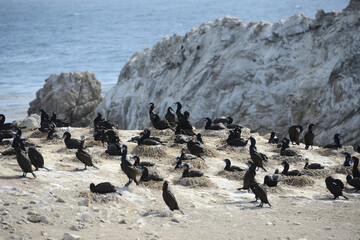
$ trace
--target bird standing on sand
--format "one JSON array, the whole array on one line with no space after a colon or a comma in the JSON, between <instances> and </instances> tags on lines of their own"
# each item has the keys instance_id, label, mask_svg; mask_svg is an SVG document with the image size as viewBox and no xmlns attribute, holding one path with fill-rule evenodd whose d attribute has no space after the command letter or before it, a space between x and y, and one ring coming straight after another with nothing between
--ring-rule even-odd
<instances>
[{"instance_id":1,"label":"bird standing on sand","mask_svg":"<svg viewBox=\"0 0 360 240\"><path fill-rule=\"evenodd\" d=\"M333 194L334 198L334 200L338 198L339 196L343 196L345 199L349 199L347 197L343 195L342 190L344 189L344 185L342 181L339 179L334 179L333 177L329 176L325 179L326 186L329 191Z\"/></svg>"},{"instance_id":2,"label":"bird standing on sand","mask_svg":"<svg viewBox=\"0 0 360 240\"><path fill-rule=\"evenodd\" d=\"M183 214L184 214L182 210L180 210L180 209L177 202L175 197L168 187L168 181L164 181L163 186L163 194L162 192L163 199L164 201L171 211L178 210Z\"/></svg>"},{"instance_id":3,"label":"bird standing on sand","mask_svg":"<svg viewBox=\"0 0 360 240\"><path fill-rule=\"evenodd\" d=\"M304 137L305 149L308 150L310 145L311 146L313 150L313 143L314 145L313 141L315 136L313 132L312 131L315 126L316 128L316 124L311 124L308 126L308 130Z\"/></svg>"}]
</instances>

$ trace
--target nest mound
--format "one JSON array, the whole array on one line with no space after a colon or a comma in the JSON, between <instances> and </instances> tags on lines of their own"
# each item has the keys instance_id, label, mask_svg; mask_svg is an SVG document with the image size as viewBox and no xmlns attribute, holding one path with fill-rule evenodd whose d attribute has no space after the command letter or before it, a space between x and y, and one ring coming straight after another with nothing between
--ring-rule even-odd
<instances>
[{"instance_id":1,"label":"nest mound","mask_svg":"<svg viewBox=\"0 0 360 240\"><path fill-rule=\"evenodd\" d=\"M324 148L318 147L320 148L316 151L319 155L324 156L335 156L339 155L339 150L334 149Z\"/></svg>"},{"instance_id":2,"label":"nest mound","mask_svg":"<svg viewBox=\"0 0 360 240\"><path fill-rule=\"evenodd\" d=\"M46 138L48 134L49 133L39 131L37 130L30 134L29 138Z\"/></svg>"},{"instance_id":3,"label":"nest mound","mask_svg":"<svg viewBox=\"0 0 360 240\"><path fill-rule=\"evenodd\" d=\"M204 152L204 156L211 157L216 157L218 155L216 151L208 146L204 146L203 148Z\"/></svg>"},{"instance_id":4,"label":"nest mound","mask_svg":"<svg viewBox=\"0 0 360 240\"><path fill-rule=\"evenodd\" d=\"M272 160L273 159L281 163L281 162L285 161L289 163L290 164L304 163L305 166L305 161L304 157L300 155L294 156L285 156L275 155L277 156L272 156Z\"/></svg>"},{"instance_id":5,"label":"nest mound","mask_svg":"<svg viewBox=\"0 0 360 240\"><path fill-rule=\"evenodd\" d=\"M217 175L228 179L231 180L243 180L244 176L246 171L240 171L242 172L236 171L232 171L234 172L223 170L222 170L218 172Z\"/></svg>"},{"instance_id":6,"label":"nest mound","mask_svg":"<svg viewBox=\"0 0 360 240\"><path fill-rule=\"evenodd\" d=\"M305 175L301 175L303 176L284 176L282 181L287 185L291 186L298 187L312 186L315 182L309 177Z\"/></svg>"},{"instance_id":7,"label":"nest mound","mask_svg":"<svg viewBox=\"0 0 360 240\"><path fill-rule=\"evenodd\" d=\"M158 190L162 190L163 182L164 181L149 181L147 182L140 182L140 186L141 186L152 189Z\"/></svg>"},{"instance_id":8,"label":"nest mound","mask_svg":"<svg viewBox=\"0 0 360 240\"><path fill-rule=\"evenodd\" d=\"M347 175L352 175L352 166L344 166L341 164L335 166L333 166L332 169L334 171L337 173Z\"/></svg>"},{"instance_id":9,"label":"nest mound","mask_svg":"<svg viewBox=\"0 0 360 240\"><path fill-rule=\"evenodd\" d=\"M330 175L330 170L326 169L305 169L302 171L306 173L306 175L319 178L322 178Z\"/></svg>"},{"instance_id":10,"label":"nest mound","mask_svg":"<svg viewBox=\"0 0 360 240\"><path fill-rule=\"evenodd\" d=\"M117 193L115 193L101 194L91 193L91 197L90 202L93 203L102 203L107 204L105 203L113 202L118 203L119 201L118 197L121 196Z\"/></svg>"},{"instance_id":11,"label":"nest mound","mask_svg":"<svg viewBox=\"0 0 360 240\"><path fill-rule=\"evenodd\" d=\"M264 190L265 189L267 193L276 194L280 194L284 192L284 190L281 186L277 185L276 187L268 187L267 185L263 185Z\"/></svg>"},{"instance_id":12,"label":"nest mound","mask_svg":"<svg viewBox=\"0 0 360 240\"><path fill-rule=\"evenodd\" d=\"M152 128L151 131L151 135L154 136L170 136L174 135L174 131L170 129L159 130L154 128Z\"/></svg>"},{"instance_id":13,"label":"nest mound","mask_svg":"<svg viewBox=\"0 0 360 240\"><path fill-rule=\"evenodd\" d=\"M135 147L131 153L133 155L158 158L165 157L166 157L166 154L165 147L161 145L149 146L143 145L139 145Z\"/></svg>"},{"instance_id":14,"label":"nest mound","mask_svg":"<svg viewBox=\"0 0 360 240\"><path fill-rule=\"evenodd\" d=\"M215 137L227 138L228 136L228 134L226 130L205 130L201 132L202 136Z\"/></svg>"},{"instance_id":15,"label":"nest mound","mask_svg":"<svg viewBox=\"0 0 360 240\"><path fill-rule=\"evenodd\" d=\"M197 159L188 160L184 160L183 163L187 163L191 164L192 167L203 170L209 168L205 161L206 160L204 160L200 158L195 158Z\"/></svg>"},{"instance_id":16,"label":"nest mound","mask_svg":"<svg viewBox=\"0 0 360 240\"><path fill-rule=\"evenodd\" d=\"M193 178L181 178L177 179L174 183L179 185L192 187L193 188L208 188L215 187L215 186L208 178L204 177L197 177Z\"/></svg>"}]
</instances>

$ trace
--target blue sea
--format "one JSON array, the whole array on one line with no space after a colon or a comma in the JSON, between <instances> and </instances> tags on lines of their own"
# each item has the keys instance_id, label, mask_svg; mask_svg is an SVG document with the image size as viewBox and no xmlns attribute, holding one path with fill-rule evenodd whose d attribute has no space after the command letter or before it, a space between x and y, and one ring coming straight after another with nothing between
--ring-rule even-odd
<instances>
[{"instance_id":1,"label":"blue sea","mask_svg":"<svg viewBox=\"0 0 360 240\"><path fill-rule=\"evenodd\" d=\"M71 71L82 72L88 70L93 72L102 84L102 95L117 83L118 76L126 61L137 51L152 47L163 35L184 34L204 22L209 22L224 16L233 16L247 22L252 20L274 22L301 12L313 19L318 9L323 9L328 12L335 10L340 11L348 5L349 0L228 0L224 1L214 0L119 0L115 1L107 0L0 0L0 113L4 113L7 118L7 122L27 116L29 102L35 99L36 91L44 85L45 81L51 74Z\"/></svg>"}]
</instances>

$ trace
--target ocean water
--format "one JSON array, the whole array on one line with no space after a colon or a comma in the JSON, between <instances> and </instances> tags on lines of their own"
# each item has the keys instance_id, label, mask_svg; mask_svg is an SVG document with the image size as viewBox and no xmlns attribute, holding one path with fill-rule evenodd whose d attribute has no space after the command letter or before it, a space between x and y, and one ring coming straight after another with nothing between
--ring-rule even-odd
<instances>
[{"instance_id":1,"label":"ocean water","mask_svg":"<svg viewBox=\"0 0 360 240\"><path fill-rule=\"evenodd\" d=\"M45 81L51 74L71 71L82 72L88 70L93 72L102 84L102 94L106 93L111 87L117 83L118 76L126 61L137 51L152 47L164 35L183 34L205 22L209 22L224 16L233 16L247 22L252 20L274 22L301 12L313 19L318 9L323 9L328 12L335 10L340 11L348 5L349 0L254 0L229 0L225 1L213 0L97 0L0 0L0 113L6 114L7 122L26 117L29 102L35 99L36 91L44 85Z\"/></svg>"}]
</instances>

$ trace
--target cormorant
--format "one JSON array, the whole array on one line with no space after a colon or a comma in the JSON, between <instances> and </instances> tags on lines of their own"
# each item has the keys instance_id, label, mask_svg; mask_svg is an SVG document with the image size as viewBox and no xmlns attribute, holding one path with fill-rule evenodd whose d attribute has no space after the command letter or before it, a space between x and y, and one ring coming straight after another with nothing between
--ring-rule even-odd
<instances>
[{"instance_id":1,"label":"cormorant","mask_svg":"<svg viewBox=\"0 0 360 240\"><path fill-rule=\"evenodd\" d=\"M140 163L140 157L138 156L133 156L134 164L134 166L139 167L151 167L155 165L155 163L154 162L150 162L142 161Z\"/></svg>"},{"instance_id":2,"label":"cormorant","mask_svg":"<svg viewBox=\"0 0 360 240\"><path fill-rule=\"evenodd\" d=\"M129 185L133 180L137 185L139 184L137 180L136 179L137 174L138 176L138 171L135 166L132 165L127 159L127 147L126 145L122 145L122 150L121 165L120 163L121 168L123 171L127 176L129 180L128 183L125 184L125 187L129 186Z\"/></svg>"},{"instance_id":3,"label":"cormorant","mask_svg":"<svg viewBox=\"0 0 360 240\"><path fill-rule=\"evenodd\" d=\"M290 140L293 143L291 144L295 144L299 145L300 144L299 139L300 135L303 130L303 127L300 125L294 125L290 127L288 131Z\"/></svg>"},{"instance_id":4,"label":"cormorant","mask_svg":"<svg viewBox=\"0 0 360 240\"><path fill-rule=\"evenodd\" d=\"M358 192L360 189L360 178L352 178L352 176L351 175L347 175L346 179L348 184L354 187Z\"/></svg>"},{"instance_id":5,"label":"cormorant","mask_svg":"<svg viewBox=\"0 0 360 240\"><path fill-rule=\"evenodd\" d=\"M234 124L233 122L233 118L229 116L228 118L227 116L228 123L227 121L226 128L231 129L239 128L243 128L243 127L242 125Z\"/></svg>"},{"instance_id":6,"label":"cormorant","mask_svg":"<svg viewBox=\"0 0 360 240\"><path fill-rule=\"evenodd\" d=\"M283 156L295 156L297 155L295 151L290 149L287 149L285 148L289 148L289 139L285 138L282 141L282 147L281 145L280 155Z\"/></svg>"},{"instance_id":7,"label":"cormorant","mask_svg":"<svg viewBox=\"0 0 360 240\"><path fill-rule=\"evenodd\" d=\"M220 123L214 124L212 124L212 120L211 119L207 117L206 119L205 117L206 122L205 129L208 130L220 130L225 129L225 128L224 124Z\"/></svg>"},{"instance_id":8,"label":"cormorant","mask_svg":"<svg viewBox=\"0 0 360 240\"><path fill-rule=\"evenodd\" d=\"M190 151L190 153L199 157L202 158L202 156L200 155L204 154L204 150L202 146L196 141L191 140L187 142L187 146L189 151Z\"/></svg>"},{"instance_id":9,"label":"cormorant","mask_svg":"<svg viewBox=\"0 0 360 240\"><path fill-rule=\"evenodd\" d=\"M243 171L245 170L237 166L231 165L231 161L229 159L225 159L223 160L226 164L226 165L224 169L224 170L233 172L236 171Z\"/></svg>"},{"instance_id":10,"label":"cormorant","mask_svg":"<svg viewBox=\"0 0 360 240\"><path fill-rule=\"evenodd\" d=\"M250 155L251 159L255 165L255 166L259 168L257 169L261 168L265 171L268 171L264 168L263 164L263 161L266 161L267 159L266 155L265 155L261 153L257 152L256 147L256 140L252 137L251 137L247 140L250 140L251 144L249 150L250 148Z\"/></svg>"},{"instance_id":11,"label":"cormorant","mask_svg":"<svg viewBox=\"0 0 360 240\"><path fill-rule=\"evenodd\" d=\"M52 112L52 118L51 116L50 121L52 121L56 126L57 127L68 127L69 125L69 124L59 119L58 120L55 112Z\"/></svg>"},{"instance_id":12,"label":"cormorant","mask_svg":"<svg viewBox=\"0 0 360 240\"><path fill-rule=\"evenodd\" d=\"M271 208L271 204L269 203L265 189L256 182L254 180L250 186L250 188L255 195L256 201L259 199L261 200L261 203L257 206L262 208L264 203L269 205Z\"/></svg>"},{"instance_id":13,"label":"cormorant","mask_svg":"<svg viewBox=\"0 0 360 240\"><path fill-rule=\"evenodd\" d=\"M34 147L29 147L28 150L28 156L30 160L32 165L34 165L36 172L38 169L39 168L43 168L49 171L49 169L45 167L44 166L44 159L41 153Z\"/></svg>"},{"instance_id":14,"label":"cormorant","mask_svg":"<svg viewBox=\"0 0 360 240\"><path fill-rule=\"evenodd\" d=\"M84 170L85 169L87 169L87 166L91 166L97 169L98 169L94 164L93 166L92 158L90 154L84 150L84 140L82 140L78 149L75 155L76 155L77 159L82 162L85 166Z\"/></svg>"},{"instance_id":15,"label":"cormorant","mask_svg":"<svg viewBox=\"0 0 360 240\"><path fill-rule=\"evenodd\" d=\"M346 199L348 199L347 197L343 195L342 190L344 189L344 185L342 181L339 179L334 179L333 177L329 176L327 177L326 177L325 181L327 189L334 195L334 199L339 198L337 197L342 196Z\"/></svg>"},{"instance_id":16,"label":"cormorant","mask_svg":"<svg viewBox=\"0 0 360 240\"><path fill-rule=\"evenodd\" d=\"M255 182L256 182L255 177L256 173L255 169L256 167L254 163L248 160L247 165L249 167L244 176L243 181L243 187L241 188L236 189L239 190L243 190L241 189L248 190L249 190L252 183Z\"/></svg>"},{"instance_id":17,"label":"cormorant","mask_svg":"<svg viewBox=\"0 0 360 240\"><path fill-rule=\"evenodd\" d=\"M222 117L216 118L214 119L213 124L218 124L220 123L224 125L228 123L229 119L227 117L223 116Z\"/></svg>"},{"instance_id":18,"label":"cormorant","mask_svg":"<svg viewBox=\"0 0 360 240\"><path fill-rule=\"evenodd\" d=\"M114 185L113 185L109 182L103 182L96 185L93 183L90 184L90 188L91 192L96 193L103 194L117 192ZM121 196L122 194L118 192Z\"/></svg>"},{"instance_id":19,"label":"cormorant","mask_svg":"<svg viewBox=\"0 0 360 240\"><path fill-rule=\"evenodd\" d=\"M159 129L157 130L162 130L170 128L171 130L171 126L170 123L166 120L161 120L159 116L160 115L155 114L154 116L153 123L154 128Z\"/></svg>"},{"instance_id":20,"label":"cormorant","mask_svg":"<svg viewBox=\"0 0 360 240\"><path fill-rule=\"evenodd\" d=\"M164 201L171 211L178 210L183 214L185 214L180 209L177 202L175 197L168 187L168 181L164 181L163 186L163 194L162 194Z\"/></svg>"},{"instance_id":21,"label":"cormorant","mask_svg":"<svg viewBox=\"0 0 360 240\"><path fill-rule=\"evenodd\" d=\"M183 121L184 115L181 111L182 107L182 104L179 102L174 103L177 104L176 114L177 116L178 122L181 123Z\"/></svg>"},{"instance_id":22,"label":"cormorant","mask_svg":"<svg viewBox=\"0 0 360 240\"><path fill-rule=\"evenodd\" d=\"M23 175L21 176L26 177L27 172L28 173L31 173L34 177L35 179L36 177L36 176L33 172L31 164L31 162L22 152L19 144L17 142L14 147L16 152L16 156L18 164L22 170L23 171Z\"/></svg>"},{"instance_id":23,"label":"cormorant","mask_svg":"<svg viewBox=\"0 0 360 240\"><path fill-rule=\"evenodd\" d=\"M182 149L181 152L180 159L183 160L190 160L195 159L198 157L195 155L191 154L187 154L185 153L185 149Z\"/></svg>"},{"instance_id":24,"label":"cormorant","mask_svg":"<svg viewBox=\"0 0 360 240\"><path fill-rule=\"evenodd\" d=\"M199 177L203 176L204 173L200 171L193 170L189 170L189 166L186 162L184 165L184 170L182 176L182 178L189 177Z\"/></svg>"},{"instance_id":25,"label":"cormorant","mask_svg":"<svg viewBox=\"0 0 360 240\"><path fill-rule=\"evenodd\" d=\"M171 126L174 126L175 122L175 114L174 114L170 111L173 111L172 107L168 107L167 112L165 116L165 119L169 122Z\"/></svg>"},{"instance_id":26,"label":"cormorant","mask_svg":"<svg viewBox=\"0 0 360 240\"><path fill-rule=\"evenodd\" d=\"M351 161L353 164L353 168L352 173L354 178L360 178L360 173L358 169L359 160L358 158L353 156L351 160Z\"/></svg>"},{"instance_id":27,"label":"cormorant","mask_svg":"<svg viewBox=\"0 0 360 240\"><path fill-rule=\"evenodd\" d=\"M149 174L148 169L148 168L144 166L143 168L142 166L142 174L140 180L140 181L145 182L152 181L150 180L155 181L163 181L164 179L158 176L151 174Z\"/></svg>"},{"instance_id":28,"label":"cormorant","mask_svg":"<svg viewBox=\"0 0 360 240\"><path fill-rule=\"evenodd\" d=\"M305 147L306 150L311 146L313 150L313 141L315 136L313 132L312 131L315 126L316 128L316 124L311 124L308 126L308 130L307 132L304 136L304 142L306 146Z\"/></svg>"},{"instance_id":29,"label":"cormorant","mask_svg":"<svg viewBox=\"0 0 360 240\"><path fill-rule=\"evenodd\" d=\"M313 163L309 164L309 159L306 158L305 161L306 162L304 168L305 169L324 169L324 166L320 165L322 164L317 163Z\"/></svg>"},{"instance_id":30,"label":"cormorant","mask_svg":"<svg viewBox=\"0 0 360 240\"><path fill-rule=\"evenodd\" d=\"M240 130L239 128L240 132L237 130L231 130L227 139L227 144L233 146L246 146L248 141L240 137L241 133L241 128Z\"/></svg>"},{"instance_id":31,"label":"cormorant","mask_svg":"<svg viewBox=\"0 0 360 240\"><path fill-rule=\"evenodd\" d=\"M13 124L11 123L5 123L6 118L4 114L0 114L0 130L11 130L16 128L17 127Z\"/></svg>"},{"instance_id":32,"label":"cormorant","mask_svg":"<svg viewBox=\"0 0 360 240\"><path fill-rule=\"evenodd\" d=\"M77 139L71 138L71 136L70 132L65 132L63 135L64 140L65 144L68 149L79 149L81 146L81 141Z\"/></svg>"},{"instance_id":33,"label":"cormorant","mask_svg":"<svg viewBox=\"0 0 360 240\"><path fill-rule=\"evenodd\" d=\"M282 178L280 174L279 175L279 171L277 168L274 173L275 174L270 175L266 175L264 178L264 185L267 185L269 187L276 187L278 183Z\"/></svg>"},{"instance_id":34,"label":"cormorant","mask_svg":"<svg viewBox=\"0 0 360 240\"><path fill-rule=\"evenodd\" d=\"M337 149L342 147L341 142L340 144L340 139L342 139L342 135L341 137L340 134L335 134L334 137L334 142L336 143L332 144L328 144L324 146L324 148Z\"/></svg>"},{"instance_id":35,"label":"cormorant","mask_svg":"<svg viewBox=\"0 0 360 240\"><path fill-rule=\"evenodd\" d=\"M268 143L276 143L276 145L279 141L279 140L276 136L276 132L272 131L274 132L271 132L271 135L269 140Z\"/></svg>"},{"instance_id":36,"label":"cormorant","mask_svg":"<svg viewBox=\"0 0 360 240\"><path fill-rule=\"evenodd\" d=\"M288 176L298 176L305 175L300 172L301 171L295 170L289 171L289 163L285 161L284 160L281 164L284 168L282 172L283 175Z\"/></svg>"},{"instance_id":37,"label":"cormorant","mask_svg":"<svg viewBox=\"0 0 360 240\"><path fill-rule=\"evenodd\" d=\"M344 154L345 158L344 164L342 165L347 166L351 166L350 161L351 163L351 155L349 153L345 152Z\"/></svg>"}]
</instances>

